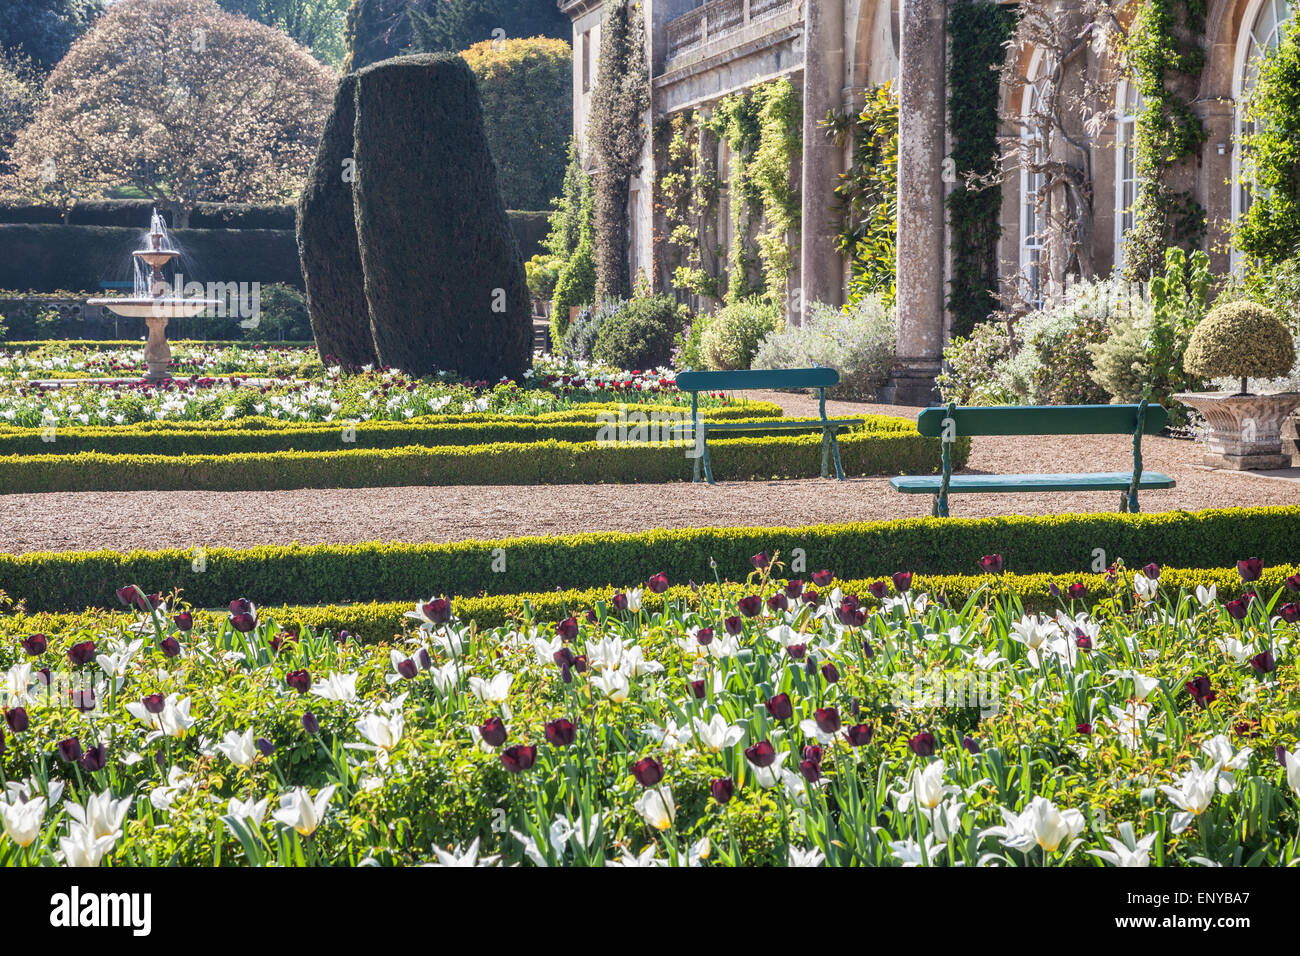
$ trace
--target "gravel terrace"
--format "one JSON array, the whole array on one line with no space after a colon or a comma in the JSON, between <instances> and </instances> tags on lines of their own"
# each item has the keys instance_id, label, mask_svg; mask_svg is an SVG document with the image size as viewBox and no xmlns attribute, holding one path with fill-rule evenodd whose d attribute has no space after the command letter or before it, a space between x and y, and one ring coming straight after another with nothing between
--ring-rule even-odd
<instances>
[{"instance_id":1,"label":"gravel terrace","mask_svg":"<svg viewBox=\"0 0 1300 956\"><path fill-rule=\"evenodd\" d=\"M923 516L928 513L930 498L894 493L885 478L859 478L844 482L813 480L657 485L474 486L282 491L261 493L177 492L66 493L0 496L0 549L15 553L43 550L143 549L387 541L432 542L605 530L629 531L704 526L785 526ZM1145 468L1174 476L1177 489L1142 493L1143 511L1300 503L1300 468L1288 479L1212 471L1200 467L1197 446L1189 441L1150 437L1143 443ZM1126 436L1071 436L1059 438L976 438L968 468L980 472L1119 471L1131 467L1131 439ZM953 496L953 515L966 516L1115 511L1117 493L1074 493ZM874 413L915 417L919 409L829 401L828 415L847 416ZM754 391L749 398L779 402L789 415L816 415L816 399L806 396Z\"/></svg>"}]
</instances>

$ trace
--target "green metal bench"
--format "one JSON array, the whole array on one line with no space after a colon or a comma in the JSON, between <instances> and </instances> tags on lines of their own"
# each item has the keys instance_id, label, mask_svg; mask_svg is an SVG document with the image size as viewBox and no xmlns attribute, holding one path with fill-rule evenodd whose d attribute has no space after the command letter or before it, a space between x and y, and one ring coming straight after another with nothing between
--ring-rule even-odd
<instances>
[{"instance_id":1,"label":"green metal bench","mask_svg":"<svg viewBox=\"0 0 1300 956\"><path fill-rule=\"evenodd\" d=\"M701 461L706 481L715 485L707 445L707 434L714 432L797 430L822 432L822 478L830 478L830 464L833 458L835 474L839 480L845 480L835 432L865 423L863 419L827 419L825 407L825 390L839 383L839 372L833 368L816 367L801 369L714 371L684 371L677 376L676 383L679 390L691 393L692 399L691 411L692 425L673 428L673 434L693 434L695 442L693 481L700 481ZM814 388L818 390L820 421L795 421L769 420L750 422L714 422L701 419L698 404L699 392L730 391L753 389L788 389L792 388Z\"/></svg>"},{"instance_id":2,"label":"green metal bench","mask_svg":"<svg viewBox=\"0 0 1300 956\"><path fill-rule=\"evenodd\" d=\"M917 429L924 436L941 438L943 474L935 476L902 476L891 479L891 486L905 494L933 494L933 515L943 517L949 516L948 496L955 493L1086 491L1122 491L1120 511L1137 513L1139 489L1166 489L1175 487L1175 480L1163 474L1142 471L1141 435L1159 433L1168 421L1165 408L1144 401L1140 404L1116 405L958 407L954 404L924 409L918 417ZM1081 435L1086 434L1133 434L1133 470L1129 472L1068 474L952 475L951 443L959 436Z\"/></svg>"}]
</instances>

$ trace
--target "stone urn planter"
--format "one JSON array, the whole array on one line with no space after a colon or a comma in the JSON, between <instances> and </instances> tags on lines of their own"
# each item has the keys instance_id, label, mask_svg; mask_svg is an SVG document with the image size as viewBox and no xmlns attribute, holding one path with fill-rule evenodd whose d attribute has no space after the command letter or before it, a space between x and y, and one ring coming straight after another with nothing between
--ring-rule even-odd
<instances>
[{"instance_id":1,"label":"stone urn planter","mask_svg":"<svg viewBox=\"0 0 1300 956\"><path fill-rule=\"evenodd\" d=\"M1204 463L1211 467L1245 470L1290 468L1292 456L1283 450L1283 427L1290 414L1300 406L1300 392L1252 395L1247 391L1247 378L1274 378L1289 373L1295 361L1294 344L1290 332L1272 311L1252 302L1238 301L1215 307L1193 330L1183 361L1187 372L1204 379L1228 377L1241 380L1241 392L1196 392L1176 394L1172 397L1202 413L1209 427Z\"/></svg>"},{"instance_id":2,"label":"stone urn planter","mask_svg":"<svg viewBox=\"0 0 1300 956\"><path fill-rule=\"evenodd\" d=\"M1236 470L1258 470L1288 468L1291 464L1291 455L1282 447L1282 429L1291 412L1300 407L1300 393L1294 392L1263 395L1233 394L1222 392L1175 393L1174 398L1200 412L1206 420L1209 430L1203 463L1212 467Z\"/></svg>"}]
</instances>

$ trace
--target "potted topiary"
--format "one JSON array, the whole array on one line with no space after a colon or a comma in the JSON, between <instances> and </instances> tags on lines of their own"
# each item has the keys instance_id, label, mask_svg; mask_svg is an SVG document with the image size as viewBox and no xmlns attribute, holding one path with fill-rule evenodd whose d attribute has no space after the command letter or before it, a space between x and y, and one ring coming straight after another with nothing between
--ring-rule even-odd
<instances>
[{"instance_id":1,"label":"potted topiary","mask_svg":"<svg viewBox=\"0 0 1300 956\"><path fill-rule=\"evenodd\" d=\"M1174 398L1198 410L1205 418L1209 427L1205 465L1246 471L1290 467L1290 456L1282 452L1281 427L1288 414L1300 405L1300 392L1252 395L1247 392L1247 378L1275 378L1289 373L1295 361L1295 349L1291 333L1272 310L1247 300L1215 306L1193 330L1183 362L1187 372L1202 379L1225 378L1241 379L1240 393L1214 392L1178 393Z\"/></svg>"}]
</instances>

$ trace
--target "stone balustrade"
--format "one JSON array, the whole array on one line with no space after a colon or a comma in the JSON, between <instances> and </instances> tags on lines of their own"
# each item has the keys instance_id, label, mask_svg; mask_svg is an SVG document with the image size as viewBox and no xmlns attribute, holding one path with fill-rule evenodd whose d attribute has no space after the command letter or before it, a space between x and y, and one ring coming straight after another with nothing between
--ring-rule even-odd
<instances>
[{"instance_id":1,"label":"stone balustrade","mask_svg":"<svg viewBox=\"0 0 1300 956\"><path fill-rule=\"evenodd\" d=\"M667 39L667 56L669 61L698 50L731 34L738 33L753 22L790 10L799 5L800 0L711 0L703 5L669 22L666 27Z\"/></svg>"}]
</instances>

